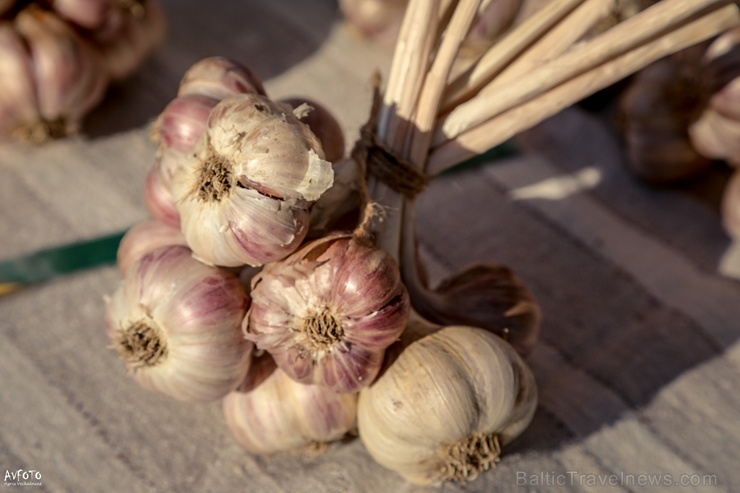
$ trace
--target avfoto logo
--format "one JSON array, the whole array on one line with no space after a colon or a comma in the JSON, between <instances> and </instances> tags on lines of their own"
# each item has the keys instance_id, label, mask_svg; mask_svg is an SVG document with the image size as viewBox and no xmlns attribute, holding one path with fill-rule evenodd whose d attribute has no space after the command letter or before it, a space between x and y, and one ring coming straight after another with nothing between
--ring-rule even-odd
<instances>
[{"instance_id":1,"label":"avfoto logo","mask_svg":"<svg viewBox=\"0 0 740 493\"><path fill-rule=\"evenodd\" d=\"M42 476L40 471L34 470L24 470L20 469L15 471L5 470L4 482L5 486L28 486L41 485L41 480Z\"/></svg>"}]
</instances>

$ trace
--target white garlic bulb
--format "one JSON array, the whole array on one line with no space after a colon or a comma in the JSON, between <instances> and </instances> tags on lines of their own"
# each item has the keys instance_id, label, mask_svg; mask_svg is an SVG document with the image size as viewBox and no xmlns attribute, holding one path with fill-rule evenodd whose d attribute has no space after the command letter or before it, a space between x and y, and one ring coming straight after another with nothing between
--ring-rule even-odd
<instances>
[{"instance_id":1,"label":"white garlic bulb","mask_svg":"<svg viewBox=\"0 0 740 493\"><path fill-rule=\"evenodd\" d=\"M330 443L338 440L355 429L357 394L339 394L321 386L303 384L296 382L279 369L268 355L263 355L254 362L244 385L226 396L223 403L227 424L238 441L251 453L268 454L287 452L312 454L323 451Z\"/></svg>"},{"instance_id":2,"label":"white garlic bulb","mask_svg":"<svg viewBox=\"0 0 740 493\"><path fill-rule=\"evenodd\" d=\"M386 348L398 338L404 329L410 312L408 294L401 281L397 264L385 250L367 245L350 235L337 234L312 241L284 260L266 265L252 280L252 304L244 323L245 336L274 357L279 367L297 381L325 386L339 392L353 392L370 384L379 372Z\"/></svg>"},{"instance_id":3,"label":"white garlic bulb","mask_svg":"<svg viewBox=\"0 0 740 493\"><path fill-rule=\"evenodd\" d=\"M252 346L241 334L240 324L249 305L249 295L237 275L227 270L202 264L193 258L189 249L182 246L165 246L147 253L128 269L121 285L112 296L106 298L105 330L135 381L146 389L157 391L183 401L212 401L223 397L239 385L249 368Z\"/></svg>"},{"instance_id":4,"label":"white garlic bulb","mask_svg":"<svg viewBox=\"0 0 740 493\"><path fill-rule=\"evenodd\" d=\"M472 480L497 462L501 448L522 433L531 421L537 405L537 390L532 372L511 346L493 333L480 329L452 325L410 343L384 371L375 383L361 391L358 404L358 427L360 439L371 456L381 465L398 473L412 483L437 485L450 480L464 482Z\"/></svg>"},{"instance_id":5,"label":"white garlic bulb","mask_svg":"<svg viewBox=\"0 0 740 493\"><path fill-rule=\"evenodd\" d=\"M174 176L172 193L181 217L181 226L188 243L198 258L207 263L221 266L258 265L282 259L296 249L307 233L310 207L333 183L332 164L326 161L319 141L286 107L257 94L239 94L220 101L209 114L207 131L190 157L183 161L183 169Z\"/></svg>"}]
</instances>

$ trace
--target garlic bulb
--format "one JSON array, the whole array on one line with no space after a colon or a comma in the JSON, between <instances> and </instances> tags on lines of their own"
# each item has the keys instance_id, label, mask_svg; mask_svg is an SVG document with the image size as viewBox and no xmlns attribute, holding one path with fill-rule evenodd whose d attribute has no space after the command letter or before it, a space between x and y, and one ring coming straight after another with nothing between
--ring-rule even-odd
<instances>
[{"instance_id":1,"label":"garlic bulb","mask_svg":"<svg viewBox=\"0 0 740 493\"><path fill-rule=\"evenodd\" d=\"M223 397L239 385L249 368L252 345L241 336L240 324L249 305L249 295L236 274L224 269L204 265L193 258L189 249L182 246L165 246L147 253L128 269L121 285L112 296L106 298L105 330L133 378L143 387L185 401L212 401Z\"/></svg>"},{"instance_id":2,"label":"garlic bulb","mask_svg":"<svg viewBox=\"0 0 740 493\"><path fill-rule=\"evenodd\" d=\"M275 366L274 362L267 354L254 361L245 384L225 397L223 403L227 424L236 438L249 452L259 454L271 454L283 452L315 453L323 451L330 443L339 440L355 428L356 416L357 394L339 394L321 386L303 384L296 382Z\"/></svg>"},{"instance_id":3,"label":"garlic bulb","mask_svg":"<svg viewBox=\"0 0 740 493\"><path fill-rule=\"evenodd\" d=\"M388 47L393 46L398 36L408 0L339 0L339 6L340 10L346 21L347 25L353 33L360 37L375 40Z\"/></svg>"},{"instance_id":4,"label":"garlic bulb","mask_svg":"<svg viewBox=\"0 0 740 493\"><path fill-rule=\"evenodd\" d=\"M710 97L705 109L699 119L690 125L689 132L694 147L707 158L724 160L733 165L740 165L740 27L729 30L717 38L707 49L699 69L706 80L705 85L710 93Z\"/></svg>"},{"instance_id":5,"label":"garlic bulb","mask_svg":"<svg viewBox=\"0 0 740 493\"><path fill-rule=\"evenodd\" d=\"M385 349L400 336L408 319L410 308L407 292L401 281L397 264L386 251L367 245L350 235L335 234L310 242L283 261L266 265L252 280L252 304L244 323L245 337L273 356L281 369L298 382L322 385L339 392L354 392L371 383L379 372Z\"/></svg>"},{"instance_id":6,"label":"garlic bulb","mask_svg":"<svg viewBox=\"0 0 740 493\"><path fill-rule=\"evenodd\" d=\"M166 18L163 10L155 0L139 1L135 0L128 2L115 2L129 5L120 5L115 9L111 9L107 21L112 22L113 15L118 14L116 25L112 26L106 26L108 32L97 34L96 44L101 54L104 65L109 75L112 80L121 80L133 74L141 65L144 61L165 38L167 27ZM121 9L127 10L121 14Z\"/></svg>"},{"instance_id":7,"label":"garlic bulb","mask_svg":"<svg viewBox=\"0 0 740 493\"><path fill-rule=\"evenodd\" d=\"M175 245L180 245L185 246L185 241L179 229L171 227L154 220L148 220L136 224L130 228L122 238L117 251L117 263L120 273L125 276L132 266L146 254L164 246Z\"/></svg>"},{"instance_id":8,"label":"garlic bulb","mask_svg":"<svg viewBox=\"0 0 740 493\"><path fill-rule=\"evenodd\" d=\"M84 115L102 99L108 80L96 52L68 25L53 14L33 5L20 11L11 24L2 23L0 38L3 46L8 46L0 61L2 69L4 84L9 85L10 95L0 98L0 118L0 128L15 139L27 142L38 143L77 132ZM17 90L21 83L27 88L22 91ZM20 99L12 101L16 95ZM21 79L12 80L16 76Z\"/></svg>"},{"instance_id":9,"label":"garlic bulb","mask_svg":"<svg viewBox=\"0 0 740 493\"><path fill-rule=\"evenodd\" d=\"M459 326L445 328L410 343L384 371L375 383L361 391L358 404L358 427L360 439L371 456L383 466L398 473L412 483L437 485L450 480L464 482L472 480L497 462L501 448L521 434L531 421L537 405L537 390L532 372L511 346L493 333L481 329Z\"/></svg>"},{"instance_id":10,"label":"garlic bulb","mask_svg":"<svg viewBox=\"0 0 740 493\"><path fill-rule=\"evenodd\" d=\"M228 58L215 56L202 59L192 65L186 72L181 80L178 91L178 96L183 96L189 94L199 94L219 101L233 95L249 93L265 95L265 90L261 81L248 67Z\"/></svg>"},{"instance_id":11,"label":"garlic bulb","mask_svg":"<svg viewBox=\"0 0 740 493\"><path fill-rule=\"evenodd\" d=\"M627 163L635 174L646 182L657 184L667 184L691 179L706 171L712 165L711 160L700 154L693 146L687 130L689 123L696 119L702 108L702 90L695 63L704 48L698 45L673 56L664 58L646 67L637 74L620 101L620 122L627 150Z\"/></svg>"},{"instance_id":12,"label":"garlic bulb","mask_svg":"<svg viewBox=\"0 0 740 493\"><path fill-rule=\"evenodd\" d=\"M198 258L207 263L221 266L258 265L282 259L296 249L307 233L310 206L333 184L332 164L325 160L319 141L308 128L283 106L257 94L240 94L223 99L210 113L206 132L193 153L184 160L182 172L175 173L172 189L173 197L181 216L181 226L188 243Z\"/></svg>"}]
</instances>

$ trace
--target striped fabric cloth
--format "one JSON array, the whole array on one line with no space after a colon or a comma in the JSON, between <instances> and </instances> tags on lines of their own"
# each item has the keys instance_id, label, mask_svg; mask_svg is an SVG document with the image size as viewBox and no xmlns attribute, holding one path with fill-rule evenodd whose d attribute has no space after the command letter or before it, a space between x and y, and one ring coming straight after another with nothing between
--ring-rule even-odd
<instances>
[{"instance_id":1,"label":"striped fabric cloth","mask_svg":"<svg viewBox=\"0 0 740 493\"><path fill-rule=\"evenodd\" d=\"M188 405L140 389L127 375L103 332L103 296L115 290L120 278L114 266L76 274L0 298L0 471L11 484L20 472L28 491L345 493L465 492L733 492L740 491L740 395L737 384L740 368L740 282L717 275L717 266L730 243L720 224L718 201L728 173L721 168L690 187L657 189L641 184L627 171L619 142L609 120L572 107L517 138L522 154L443 175L420 197L418 215L421 253L434 283L473 261L497 261L515 269L536 296L543 310L542 341L528 358L538 382L540 401L533 423L520 438L505 449L498 467L465 486L451 484L437 490L413 486L373 462L357 438L338 445L316 459L292 456L260 457L247 454L227 430L219 403ZM217 54L239 58L262 76L271 97L308 96L333 109L353 139L369 108L371 72L388 68L389 53L353 38L339 26L335 1L212 2L162 0L171 24L167 43L136 77L122 84L88 120L85 135L36 148L0 145L0 258L119 231L149 217L143 201L143 183L156 148L149 138L150 122L173 96L180 76L197 58Z\"/></svg>"}]
</instances>

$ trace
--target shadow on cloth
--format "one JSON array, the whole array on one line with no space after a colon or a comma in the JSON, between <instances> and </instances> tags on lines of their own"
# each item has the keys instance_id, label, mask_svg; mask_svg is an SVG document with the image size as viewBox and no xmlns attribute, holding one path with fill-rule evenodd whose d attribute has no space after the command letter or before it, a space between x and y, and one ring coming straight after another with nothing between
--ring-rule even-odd
<instances>
[{"instance_id":1,"label":"shadow on cloth","mask_svg":"<svg viewBox=\"0 0 740 493\"><path fill-rule=\"evenodd\" d=\"M301 2L294 0L283 2L232 2L225 0L202 2L195 0L159 0L167 16L168 30L164 42L136 73L127 79L111 86L101 104L88 115L83 125L83 133L92 138L104 136L140 127L154 119L175 96L180 78L193 63L208 56L226 56L247 65L263 82L277 76L308 57L322 45L338 16L336 2L332 0Z\"/></svg>"}]
</instances>

